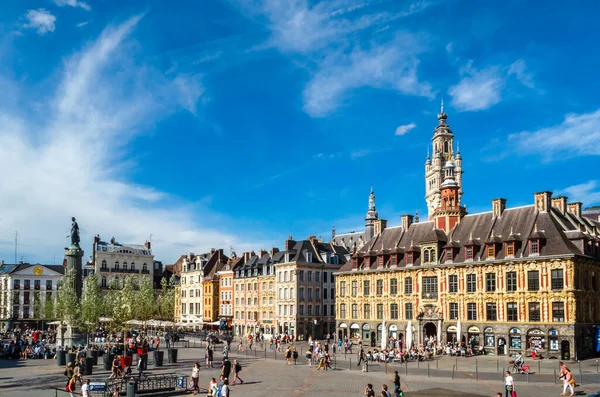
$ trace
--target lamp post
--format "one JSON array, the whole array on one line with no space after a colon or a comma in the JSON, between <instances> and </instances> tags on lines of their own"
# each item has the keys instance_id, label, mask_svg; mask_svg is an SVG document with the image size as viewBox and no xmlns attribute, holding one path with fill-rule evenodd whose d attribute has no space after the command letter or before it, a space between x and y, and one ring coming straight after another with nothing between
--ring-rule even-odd
<instances>
[{"instance_id":1,"label":"lamp post","mask_svg":"<svg viewBox=\"0 0 600 397\"><path fill-rule=\"evenodd\" d=\"M315 318L313 321L313 329L312 336L313 340L316 339L317 339L316 336L316 329L317 321Z\"/></svg>"}]
</instances>

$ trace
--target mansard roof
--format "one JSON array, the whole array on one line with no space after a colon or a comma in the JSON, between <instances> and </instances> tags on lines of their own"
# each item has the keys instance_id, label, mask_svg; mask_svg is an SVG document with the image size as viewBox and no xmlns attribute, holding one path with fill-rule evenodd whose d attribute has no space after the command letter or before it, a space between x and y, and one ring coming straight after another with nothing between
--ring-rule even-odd
<instances>
[{"instance_id":1,"label":"mansard roof","mask_svg":"<svg viewBox=\"0 0 600 397\"><path fill-rule=\"evenodd\" d=\"M416 248L428 244L437 242L439 247L461 247L450 263L445 263L441 250L438 250L438 258L437 265L453 265L465 262L465 246L471 245L476 247L471 262L537 257L587 255L582 241L595 242L600 241L600 223L568 212L564 213L553 206L547 211L538 211L534 204L521 207L505 209L499 217L490 212L486 212L464 216L461 220L447 235L442 230L434 228L433 222L412 223L406 231L400 227L391 227L376 236L357 252L354 260L361 262L365 257L398 253L400 248L407 253L411 247ZM479 248L483 243L491 242L501 244L508 241L519 241L514 248L514 255L506 259L504 249L498 249L494 258L486 258L487 250ZM542 239L538 254L531 254L528 239ZM398 267L406 267L406 255L398 255ZM348 262L340 271L352 271L352 262ZM415 256L413 266L421 266L420 254Z\"/></svg>"}]
</instances>

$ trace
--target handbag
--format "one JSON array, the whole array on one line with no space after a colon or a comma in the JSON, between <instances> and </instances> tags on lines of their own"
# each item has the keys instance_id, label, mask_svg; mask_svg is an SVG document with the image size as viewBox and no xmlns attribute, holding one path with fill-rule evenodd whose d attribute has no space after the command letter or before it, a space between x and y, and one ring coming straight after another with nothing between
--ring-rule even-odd
<instances>
[{"instance_id":1,"label":"handbag","mask_svg":"<svg viewBox=\"0 0 600 397\"><path fill-rule=\"evenodd\" d=\"M511 393L511 397L517 397L516 391L513 390Z\"/></svg>"}]
</instances>

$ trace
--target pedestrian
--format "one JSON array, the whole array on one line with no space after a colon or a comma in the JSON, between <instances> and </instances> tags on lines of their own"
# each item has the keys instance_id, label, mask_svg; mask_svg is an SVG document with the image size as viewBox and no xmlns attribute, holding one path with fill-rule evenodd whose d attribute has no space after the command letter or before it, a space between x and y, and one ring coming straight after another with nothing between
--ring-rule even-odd
<instances>
[{"instance_id":1,"label":"pedestrian","mask_svg":"<svg viewBox=\"0 0 600 397\"><path fill-rule=\"evenodd\" d=\"M207 397L217 397L218 391L218 387L215 377L211 378L211 382L209 384L208 390Z\"/></svg>"},{"instance_id":2,"label":"pedestrian","mask_svg":"<svg viewBox=\"0 0 600 397\"><path fill-rule=\"evenodd\" d=\"M141 378L143 371L143 366L144 356L143 354L139 354L138 357L137 364L138 378Z\"/></svg>"},{"instance_id":3,"label":"pedestrian","mask_svg":"<svg viewBox=\"0 0 600 397\"><path fill-rule=\"evenodd\" d=\"M67 377L67 382L69 382L73 376L74 372L72 367L72 363L70 362L69 362L66 367L63 375Z\"/></svg>"},{"instance_id":4,"label":"pedestrian","mask_svg":"<svg viewBox=\"0 0 600 397\"><path fill-rule=\"evenodd\" d=\"M286 365L288 365L288 367L291 363L291 358L292 354L290 346L288 346L285 352L286 361Z\"/></svg>"},{"instance_id":5,"label":"pedestrian","mask_svg":"<svg viewBox=\"0 0 600 397\"><path fill-rule=\"evenodd\" d=\"M200 366L198 362L196 362L192 370L192 374L191 376L193 384L193 394L195 395L200 392L199 391L198 381L199 379Z\"/></svg>"},{"instance_id":6,"label":"pedestrian","mask_svg":"<svg viewBox=\"0 0 600 397\"><path fill-rule=\"evenodd\" d=\"M82 397L90 397L90 379L87 379L85 383L81 386Z\"/></svg>"},{"instance_id":7,"label":"pedestrian","mask_svg":"<svg viewBox=\"0 0 600 397\"><path fill-rule=\"evenodd\" d=\"M214 351L213 351L212 347L209 346L207 350L207 359L208 363L207 364L209 368L213 368ZM228 353L226 356L224 353L224 357L227 358L228 358Z\"/></svg>"},{"instance_id":8,"label":"pedestrian","mask_svg":"<svg viewBox=\"0 0 600 397\"><path fill-rule=\"evenodd\" d=\"M231 370L231 363L228 359L224 359L223 362L222 368L222 372L223 378L229 378L229 377Z\"/></svg>"},{"instance_id":9,"label":"pedestrian","mask_svg":"<svg viewBox=\"0 0 600 397\"><path fill-rule=\"evenodd\" d=\"M563 364L561 367L559 378L563 380L563 391L560 396L566 396L567 389L571 390L570 391L570 396L574 396L574 391L573 384L575 383L574 380L573 376L570 370Z\"/></svg>"},{"instance_id":10,"label":"pedestrian","mask_svg":"<svg viewBox=\"0 0 600 397\"><path fill-rule=\"evenodd\" d=\"M375 397L375 394L373 389L373 385L369 383L365 389L364 396L369 397Z\"/></svg>"},{"instance_id":11,"label":"pedestrian","mask_svg":"<svg viewBox=\"0 0 600 397\"><path fill-rule=\"evenodd\" d=\"M398 371L394 371L394 381L393 379L394 385L394 393L396 397L400 397L402 392L401 389L400 377Z\"/></svg>"},{"instance_id":12,"label":"pedestrian","mask_svg":"<svg viewBox=\"0 0 600 397\"><path fill-rule=\"evenodd\" d=\"M516 395L514 381L512 376L511 375L510 371L506 371L505 374L505 397L515 397Z\"/></svg>"},{"instance_id":13,"label":"pedestrian","mask_svg":"<svg viewBox=\"0 0 600 397\"><path fill-rule=\"evenodd\" d=\"M360 366L362 361L365 359L365 353L363 348L361 348L359 354L357 366Z\"/></svg>"},{"instance_id":14,"label":"pedestrian","mask_svg":"<svg viewBox=\"0 0 600 397\"><path fill-rule=\"evenodd\" d=\"M312 354L310 350L307 350L306 354L305 356L309 367L312 367Z\"/></svg>"},{"instance_id":15,"label":"pedestrian","mask_svg":"<svg viewBox=\"0 0 600 397\"><path fill-rule=\"evenodd\" d=\"M298 354L296 347L294 347L292 353L293 361L295 366L297 364Z\"/></svg>"},{"instance_id":16,"label":"pedestrian","mask_svg":"<svg viewBox=\"0 0 600 397\"><path fill-rule=\"evenodd\" d=\"M74 397L74 393L76 388L76 380L77 380L75 376L73 376L69 381L66 386L66 391L70 393L70 397Z\"/></svg>"},{"instance_id":17,"label":"pedestrian","mask_svg":"<svg viewBox=\"0 0 600 397\"><path fill-rule=\"evenodd\" d=\"M118 386L116 386L114 390L114 392L113 392L111 397L120 397L120 390Z\"/></svg>"},{"instance_id":18,"label":"pedestrian","mask_svg":"<svg viewBox=\"0 0 600 397\"><path fill-rule=\"evenodd\" d=\"M229 388L229 383L227 378L224 378L223 380L223 384L221 387L220 392L220 396L218 397L230 397Z\"/></svg>"},{"instance_id":19,"label":"pedestrian","mask_svg":"<svg viewBox=\"0 0 600 397\"><path fill-rule=\"evenodd\" d=\"M391 395L388 390L388 386L384 384L383 386L382 384L382 394L381 392L382 397L391 397Z\"/></svg>"},{"instance_id":20,"label":"pedestrian","mask_svg":"<svg viewBox=\"0 0 600 397\"><path fill-rule=\"evenodd\" d=\"M242 385L244 383L243 379L240 378L239 375L242 369L242 366L238 363L237 359L234 359L233 368L234 374L234 378L232 382L232 384L235 384L237 379L238 380L239 380Z\"/></svg>"}]
</instances>

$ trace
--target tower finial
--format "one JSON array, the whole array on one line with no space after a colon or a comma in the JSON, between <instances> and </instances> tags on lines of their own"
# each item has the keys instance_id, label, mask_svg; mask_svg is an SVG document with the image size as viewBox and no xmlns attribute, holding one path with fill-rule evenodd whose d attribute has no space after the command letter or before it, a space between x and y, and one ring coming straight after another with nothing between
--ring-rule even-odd
<instances>
[{"instance_id":1,"label":"tower finial","mask_svg":"<svg viewBox=\"0 0 600 397\"><path fill-rule=\"evenodd\" d=\"M441 102L441 114L445 113L444 112L444 100L442 95Z\"/></svg>"}]
</instances>

